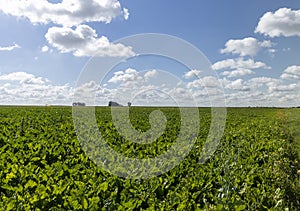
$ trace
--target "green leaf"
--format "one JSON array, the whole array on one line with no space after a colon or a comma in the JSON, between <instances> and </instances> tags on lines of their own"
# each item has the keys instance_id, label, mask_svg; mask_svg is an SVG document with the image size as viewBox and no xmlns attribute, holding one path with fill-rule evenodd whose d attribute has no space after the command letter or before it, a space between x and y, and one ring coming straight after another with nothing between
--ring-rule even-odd
<instances>
[{"instance_id":1,"label":"green leaf","mask_svg":"<svg viewBox=\"0 0 300 211\"><path fill-rule=\"evenodd\" d=\"M108 187L109 186L107 182L103 182L100 186L100 190L105 191L103 192L107 191Z\"/></svg>"},{"instance_id":2,"label":"green leaf","mask_svg":"<svg viewBox=\"0 0 300 211\"><path fill-rule=\"evenodd\" d=\"M6 211L15 210L16 206L15 208L15 202L14 201L10 201L6 206L6 210L5 208Z\"/></svg>"},{"instance_id":3,"label":"green leaf","mask_svg":"<svg viewBox=\"0 0 300 211\"><path fill-rule=\"evenodd\" d=\"M35 181L31 180L30 180L26 183L25 188L27 189L28 188L32 188L36 186L37 184Z\"/></svg>"},{"instance_id":4,"label":"green leaf","mask_svg":"<svg viewBox=\"0 0 300 211\"><path fill-rule=\"evenodd\" d=\"M88 201L84 196L82 199L82 205L84 209L87 209L88 207Z\"/></svg>"},{"instance_id":5,"label":"green leaf","mask_svg":"<svg viewBox=\"0 0 300 211\"><path fill-rule=\"evenodd\" d=\"M235 210L237 211L241 211L245 209L246 209L246 205L238 205L240 206L235 206Z\"/></svg>"}]
</instances>

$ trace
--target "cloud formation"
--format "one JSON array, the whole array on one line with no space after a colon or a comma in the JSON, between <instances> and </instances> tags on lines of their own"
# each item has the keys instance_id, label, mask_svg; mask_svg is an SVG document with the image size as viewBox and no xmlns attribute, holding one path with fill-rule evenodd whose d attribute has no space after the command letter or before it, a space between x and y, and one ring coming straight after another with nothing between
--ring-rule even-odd
<instances>
[{"instance_id":1,"label":"cloud formation","mask_svg":"<svg viewBox=\"0 0 300 211\"><path fill-rule=\"evenodd\" d=\"M238 58L234 59L228 59L220 61L217 62L212 65L213 70L226 70L220 74L229 77L235 77L249 75L256 74L252 71L255 69L272 69L264 63L260 61L255 61L251 59L246 60L242 58Z\"/></svg>"},{"instance_id":2,"label":"cloud formation","mask_svg":"<svg viewBox=\"0 0 300 211\"><path fill-rule=\"evenodd\" d=\"M113 77L109 80L107 81L110 83L126 83L124 84L131 82L135 82L142 81L143 79L135 69L129 68L124 71L119 71L115 72Z\"/></svg>"},{"instance_id":3,"label":"cloud formation","mask_svg":"<svg viewBox=\"0 0 300 211\"><path fill-rule=\"evenodd\" d=\"M48 46L44 45L46 46L44 46L41 48L41 52L43 52L44 53L49 51L50 50Z\"/></svg>"},{"instance_id":4,"label":"cloud formation","mask_svg":"<svg viewBox=\"0 0 300 211\"><path fill-rule=\"evenodd\" d=\"M46 0L0 0L0 9L6 14L18 17L23 17L27 19L34 24L40 23L45 24L52 23L65 26L72 26L79 25L83 23L92 22L101 22L110 23L116 16L124 15L125 19L128 19L129 14L127 9L122 9L119 1L115 0L62 0L61 3L52 3Z\"/></svg>"},{"instance_id":5,"label":"cloud formation","mask_svg":"<svg viewBox=\"0 0 300 211\"><path fill-rule=\"evenodd\" d=\"M14 43L15 44L11 46L1 47L0 46L0 51L11 51L18 48L21 48L18 44Z\"/></svg>"},{"instance_id":6,"label":"cloud formation","mask_svg":"<svg viewBox=\"0 0 300 211\"><path fill-rule=\"evenodd\" d=\"M95 56L104 57L102 56L118 57L125 56L125 57L134 55L131 48L123 45L110 43L107 37L103 36L99 37L94 29L84 23L95 22L99 22L110 23L115 18L122 15L126 21L129 17L129 12L127 8L122 8L120 2L117 0L87 0L83 1L79 0L63 0L59 3L52 3L46 0L2 0L0 3L0 9L6 14L18 17L22 17L27 19L34 24L47 24L52 23L60 26L55 26L50 28L45 36L49 44L63 53L71 52L76 56ZM42 52L46 52L50 49L44 46L41 50ZM10 50L19 46L15 45L10 48L3 48L3 50Z\"/></svg>"},{"instance_id":7,"label":"cloud formation","mask_svg":"<svg viewBox=\"0 0 300 211\"><path fill-rule=\"evenodd\" d=\"M225 87L225 88L239 91L250 91L250 86L247 85L246 82L241 79L236 79L238 80L230 81Z\"/></svg>"},{"instance_id":8,"label":"cloud formation","mask_svg":"<svg viewBox=\"0 0 300 211\"><path fill-rule=\"evenodd\" d=\"M114 57L131 56L135 55L131 47L128 47L121 44L114 44L109 41L107 37L103 36L99 37L94 29L87 25L79 25L74 29L67 27L53 27L49 29L45 36L45 37L49 43L63 53L73 52L74 55L79 57L86 56L100 56L98 57L109 56Z\"/></svg>"},{"instance_id":9,"label":"cloud formation","mask_svg":"<svg viewBox=\"0 0 300 211\"><path fill-rule=\"evenodd\" d=\"M286 68L283 72L283 73L280 77L280 78L288 80L299 80L300 78L300 66L292 65L294 66L290 66Z\"/></svg>"},{"instance_id":10,"label":"cloud formation","mask_svg":"<svg viewBox=\"0 0 300 211\"><path fill-rule=\"evenodd\" d=\"M300 10L293 10L289 8L281 8L279 9L273 13L274 12L268 12L266 13L261 17L259 22L255 30L256 33L260 33L267 36L273 37L286 36L284 37L296 36L300 36Z\"/></svg>"},{"instance_id":11,"label":"cloud formation","mask_svg":"<svg viewBox=\"0 0 300 211\"><path fill-rule=\"evenodd\" d=\"M183 77L186 79L199 78L202 71L201 70L197 70L193 69L194 70L191 70L185 73Z\"/></svg>"},{"instance_id":12,"label":"cloud formation","mask_svg":"<svg viewBox=\"0 0 300 211\"><path fill-rule=\"evenodd\" d=\"M181 84L176 82L166 86L166 82L170 81L170 78L160 81L162 72L152 70L141 72L131 68L124 70L115 72L111 77L106 80L107 84L102 86L93 81L85 84L78 88L83 101L92 94L96 94L96 103L99 105L107 105L108 101L116 98L118 102L125 103L134 98L134 103L145 105L172 105L172 96L189 106L190 99L185 97L187 93L193 95L196 101L199 106L210 106L210 99L216 94L220 94L220 83L224 84L223 85L227 103L228 106L252 106L256 105L273 106L298 106L300 97L300 81L296 80L291 83L284 79L280 79L269 77L258 77L247 80L239 78L232 80L225 78L221 79L211 76L202 76ZM46 78L37 76L24 72L12 72L14 73L0 75L0 96L1 104L36 104L40 105L49 104L56 104L71 105L73 100L74 88L67 84L59 85L54 84ZM299 71L298 66L291 66L286 68L283 73L298 75ZM146 78L152 79L146 82Z\"/></svg>"},{"instance_id":13,"label":"cloud formation","mask_svg":"<svg viewBox=\"0 0 300 211\"><path fill-rule=\"evenodd\" d=\"M221 53L227 53L238 54L241 56L255 56L260 50L264 48L268 48L272 47L272 43L270 41L266 40L262 42L261 42L256 39L252 37L246 37L248 38L240 39L231 39L226 42L225 47L225 48L221 50Z\"/></svg>"},{"instance_id":14,"label":"cloud formation","mask_svg":"<svg viewBox=\"0 0 300 211\"><path fill-rule=\"evenodd\" d=\"M236 69L238 70L229 71L225 71L222 73L221 74L221 75L229 77L229 78L242 76L255 74L256 73L249 69Z\"/></svg>"},{"instance_id":15,"label":"cloud formation","mask_svg":"<svg viewBox=\"0 0 300 211\"><path fill-rule=\"evenodd\" d=\"M73 92L73 88L67 84L61 85L55 85L50 81L46 78L40 77L24 72L12 72L14 73L0 75L0 96L1 104L8 104L15 105L20 104L29 105L33 104L37 105L54 104L59 104L70 105L72 101Z\"/></svg>"}]
</instances>

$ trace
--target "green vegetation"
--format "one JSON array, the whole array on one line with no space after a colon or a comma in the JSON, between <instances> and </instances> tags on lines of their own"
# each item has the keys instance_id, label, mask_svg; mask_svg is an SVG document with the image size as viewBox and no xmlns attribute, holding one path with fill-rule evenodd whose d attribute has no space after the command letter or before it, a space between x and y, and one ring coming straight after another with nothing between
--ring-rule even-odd
<instances>
[{"instance_id":1,"label":"green vegetation","mask_svg":"<svg viewBox=\"0 0 300 211\"><path fill-rule=\"evenodd\" d=\"M199 113L201 118L199 135L192 150L182 163L170 171L157 177L146 180L128 179L117 177L97 167L85 154L81 147L74 130L71 107L0 107L0 207L4 210L183 210L266 210L270 209L281 210L285 209L296 210L300 207L300 192L297 172L300 168L295 148L293 135L297 137L296 131L299 124L290 122L288 130L286 110L282 109L242 108L228 109L227 123L224 135L218 148L213 157L203 164L198 163L202 148L210 127L210 109L200 108ZM151 157L156 156L169 149L178 134L177 130L180 126L180 116L177 108L160 108L168 121L164 134L153 143L146 145L132 143L119 135L113 125L109 107L96 109L98 125L109 145L118 152L126 156L135 157ZM131 122L136 129L146 132L150 127L148 116L154 108L144 108L130 107Z\"/></svg>"},{"instance_id":2,"label":"green vegetation","mask_svg":"<svg viewBox=\"0 0 300 211\"><path fill-rule=\"evenodd\" d=\"M294 144L297 150L298 154L298 158L300 158L300 108L294 108L290 109L285 109L286 117L284 120L290 133L294 140Z\"/></svg>"}]
</instances>

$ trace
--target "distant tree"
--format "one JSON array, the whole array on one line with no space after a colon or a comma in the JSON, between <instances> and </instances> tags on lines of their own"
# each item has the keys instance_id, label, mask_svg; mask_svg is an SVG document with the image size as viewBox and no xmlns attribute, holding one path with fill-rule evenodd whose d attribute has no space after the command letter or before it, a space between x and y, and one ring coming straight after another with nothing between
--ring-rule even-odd
<instances>
[{"instance_id":1,"label":"distant tree","mask_svg":"<svg viewBox=\"0 0 300 211\"><path fill-rule=\"evenodd\" d=\"M122 106L122 105L116 102L110 101L109 100L108 106L111 106L109 107L114 106Z\"/></svg>"},{"instance_id":2,"label":"distant tree","mask_svg":"<svg viewBox=\"0 0 300 211\"><path fill-rule=\"evenodd\" d=\"M76 106L83 106L87 105L83 102L73 102L73 104L71 105Z\"/></svg>"},{"instance_id":3,"label":"distant tree","mask_svg":"<svg viewBox=\"0 0 300 211\"><path fill-rule=\"evenodd\" d=\"M133 103L129 102L128 103L128 107L131 107L131 104Z\"/></svg>"}]
</instances>

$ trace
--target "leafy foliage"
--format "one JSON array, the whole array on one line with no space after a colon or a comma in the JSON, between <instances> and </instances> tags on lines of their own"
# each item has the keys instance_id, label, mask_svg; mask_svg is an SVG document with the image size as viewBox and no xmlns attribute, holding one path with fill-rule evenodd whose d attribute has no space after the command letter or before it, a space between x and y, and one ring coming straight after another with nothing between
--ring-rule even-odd
<instances>
[{"instance_id":1,"label":"leafy foliage","mask_svg":"<svg viewBox=\"0 0 300 211\"><path fill-rule=\"evenodd\" d=\"M196 143L187 158L174 169L160 176L146 180L137 180L120 178L102 170L95 165L83 151L74 131L71 109L67 107L2 107L0 111L0 206L5 210L139 210L261 210L289 208L293 210L300 207L299 182L297 178L297 171L300 167L292 144L292 139L282 122L276 115L279 109L229 109L225 132L217 151L206 163L202 164L197 163L210 126L210 109L200 108L200 130ZM119 135L112 121L109 108L97 108L96 113L99 128L110 147L125 156L142 158L156 156L169 149L178 134L180 126L180 116L178 110L174 108L160 108L167 118L166 130L156 141L148 145L133 143ZM146 131L150 128L148 117L154 108L140 108L130 107L131 122L137 130Z\"/></svg>"}]
</instances>

